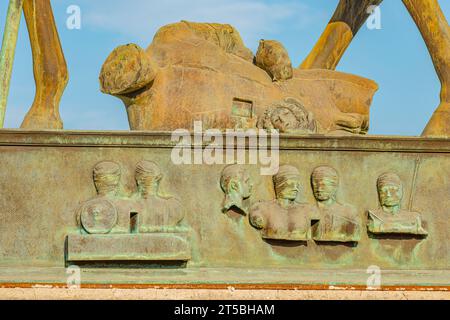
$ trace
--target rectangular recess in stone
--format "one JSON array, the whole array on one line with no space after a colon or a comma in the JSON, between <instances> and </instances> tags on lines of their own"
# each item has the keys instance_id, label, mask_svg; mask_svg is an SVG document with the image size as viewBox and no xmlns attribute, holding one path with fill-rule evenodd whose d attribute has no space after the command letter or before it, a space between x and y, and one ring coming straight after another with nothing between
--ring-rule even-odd
<instances>
[{"instance_id":1,"label":"rectangular recess in stone","mask_svg":"<svg viewBox=\"0 0 450 320\"><path fill-rule=\"evenodd\" d=\"M251 101L242 99L234 98L233 100L232 111L232 115L235 116L247 118L252 118L253 116L253 102Z\"/></svg>"}]
</instances>

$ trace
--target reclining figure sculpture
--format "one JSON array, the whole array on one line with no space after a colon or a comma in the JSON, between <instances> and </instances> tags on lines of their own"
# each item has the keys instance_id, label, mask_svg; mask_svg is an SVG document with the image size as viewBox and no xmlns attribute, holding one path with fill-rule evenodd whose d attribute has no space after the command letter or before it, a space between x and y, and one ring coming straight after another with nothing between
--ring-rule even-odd
<instances>
[{"instance_id":1,"label":"reclining figure sculpture","mask_svg":"<svg viewBox=\"0 0 450 320\"><path fill-rule=\"evenodd\" d=\"M373 95L378 87L373 81L340 72L325 70L305 70L293 69L287 52L281 44L275 41L262 41L256 57L245 47L237 30L226 24L195 23L184 21L162 27L156 34L151 45L145 50L134 44L120 46L113 51L104 63L100 76L100 83L102 92L113 95L121 99L126 106L131 130L174 130L180 128L191 128L195 120L203 121L203 128L243 128L256 127L257 118L262 116L271 105L282 102L287 98L293 98L308 111L312 113L322 129L319 133L334 132L365 134L368 130L369 110Z\"/></svg>"}]
</instances>

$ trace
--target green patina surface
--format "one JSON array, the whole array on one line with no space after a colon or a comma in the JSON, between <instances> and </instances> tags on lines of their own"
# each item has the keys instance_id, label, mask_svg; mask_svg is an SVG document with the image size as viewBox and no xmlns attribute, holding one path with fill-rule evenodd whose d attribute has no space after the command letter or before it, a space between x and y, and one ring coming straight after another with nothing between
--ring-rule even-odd
<instances>
[{"instance_id":1,"label":"green patina surface","mask_svg":"<svg viewBox=\"0 0 450 320\"><path fill-rule=\"evenodd\" d=\"M81 234L75 213L82 203L96 195L92 170L100 161L113 161L120 165L122 174L120 180L121 195L132 199L137 187L134 175L136 164L145 159L158 164L163 175L160 185L163 194L170 194L178 199L186 212L184 222L191 231L189 239L190 259L180 270L166 263L132 265L116 263L108 266L107 259L114 260L114 254L126 254L132 260L148 248L139 240L137 250L109 239L97 247L89 247L97 254L103 251L108 257L99 265L87 265L80 263L86 283L176 283L180 284L217 283L356 284L365 285L367 267L375 265L388 275L386 285L449 285L450 258L448 244L450 196L450 140L395 137L340 137L312 136L304 137L282 136L280 140L280 164L287 164L298 169L299 192L302 202L315 205L316 199L311 182L311 173L319 166L333 167L339 175L339 184L336 193L336 201L353 206L358 217L362 222L361 238L357 244L317 242L312 239L301 242L263 239L259 231L252 226L247 216L230 216L222 210L224 194L219 183L225 165L176 165L170 160L174 143L169 133L1 130L0 135L0 159L4 169L0 173L0 219L0 282L62 282L58 274L67 264L66 237ZM380 208L376 180L385 172L396 172L403 182L403 207L420 214L424 221L424 228L429 234L425 237L400 235L380 236L367 232L368 210ZM270 202L276 198L272 177L260 175L260 165L245 165L254 186L249 203ZM170 253L177 249L170 245L165 250ZM37 272L25 272L35 267ZM417 170L418 157L421 164Z\"/></svg>"}]
</instances>

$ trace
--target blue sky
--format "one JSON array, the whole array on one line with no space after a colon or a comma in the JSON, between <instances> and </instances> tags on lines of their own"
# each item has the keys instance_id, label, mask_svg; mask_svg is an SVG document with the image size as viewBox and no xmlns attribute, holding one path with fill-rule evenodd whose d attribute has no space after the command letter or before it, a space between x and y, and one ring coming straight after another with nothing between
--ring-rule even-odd
<instances>
[{"instance_id":1,"label":"blue sky","mask_svg":"<svg viewBox=\"0 0 450 320\"><path fill-rule=\"evenodd\" d=\"M256 52L259 39L275 39L281 41L287 49L295 66L299 65L314 45L334 11L338 0L293 0L289 1L271 0L167 0L163 1L141 0L53 0L53 9L70 73L70 80L61 102L60 110L65 129L106 130L129 130L125 109L120 101L99 91L98 74L105 59L116 46L127 43L135 43L147 48L159 26L181 20L229 23L237 28L249 48ZM375 80L381 86L372 105L370 134L383 135L419 135L422 131L439 102L440 85L425 45L414 23L400 0L385 0L381 7L381 30L362 28L338 67L339 71L349 72ZM18 128L33 100L35 90L32 69L31 51L25 22L22 18L5 123L6 128ZM69 16L66 11L71 4L81 7L81 30L69 30L66 26L66 21ZM2 36L8 1L2 0L0 4L0 28ZM445 16L450 19L450 1L440 0Z\"/></svg>"}]
</instances>

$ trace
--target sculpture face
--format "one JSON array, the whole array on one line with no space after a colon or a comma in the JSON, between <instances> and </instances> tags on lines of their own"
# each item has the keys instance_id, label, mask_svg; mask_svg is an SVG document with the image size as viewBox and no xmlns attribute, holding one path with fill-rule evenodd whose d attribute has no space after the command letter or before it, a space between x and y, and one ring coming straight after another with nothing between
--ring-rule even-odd
<instances>
[{"instance_id":1,"label":"sculpture face","mask_svg":"<svg viewBox=\"0 0 450 320\"><path fill-rule=\"evenodd\" d=\"M251 197L253 186L250 177L249 173L245 169L238 165L230 165L223 170L222 175L220 181L220 185L222 189L225 194L225 197L222 206L222 211L225 212L229 211L232 207L241 211L240 213L244 215L248 214L248 205L243 201Z\"/></svg>"},{"instance_id":2,"label":"sculpture face","mask_svg":"<svg viewBox=\"0 0 450 320\"><path fill-rule=\"evenodd\" d=\"M400 206L403 196L403 191L401 186L400 185L392 184L387 184L379 187L379 196L380 204L385 207L391 207Z\"/></svg>"},{"instance_id":3,"label":"sculpture face","mask_svg":"<svg viewBox=\"0 0 450 320\"><path fill-rule=\"evenodd\" d=\"M261 129L275 129L282 133L300 133L304 134L309 133L315 133L319 132L318 124L314 117L302 104L302 103L294 98L287 98L282 101L279 101L270 106L265 112L264 116L259 118L257 126Z\"/></svg>"},{"instance_id":4,"label":"sculpture face","mask_svg":"<svg viewBox=\"0 0 450 320\"><path fill-rule=\"evenodd\" d=\"M300 183L298 179L293 177L291 178L290 178L280 186L276 186L277 192L277 197L280 199L284 199L293 201L297 199L300 189Z\"/></svg>"},{"instance_id":5,"label":"sculpture face","mask_svg":"<svg viewBox=\"0 0 450 320\"><path fill-rule=\"evenodd\" d=\"M279 132L286 132L290 130L288 129L294 129L298 127L298 121L296 117L293 113L292 111L287 108L277 108L273 113L271 117L271 121L275 129L279 130Z\"/></svg>"},{"instance_id":6,"label":"sculpture face","mask_svg":"<svg viewBox=\"0 0 450 320\"><path fill-rule=\"evenodd\" d=\"M312 180L313 190L315 198L319 201L327 201L331 199L334 199L337 191L337 184L334 178L324 177L319 179L316 178Z\"/></svg>"},{"instance_id":7,"label":"sculpture face","mask_svg":"<svg viewBox=\"0 0 450 320\"><path fill-rule=\"evenodd\" d=\"M234 165L227 168L222 175L221 180L221 186L226 195L235 198L246 199L250 197L252 192L253 186L249 175L246 170L242 170L238 166Z\"/></svg>"}]
</instances>

